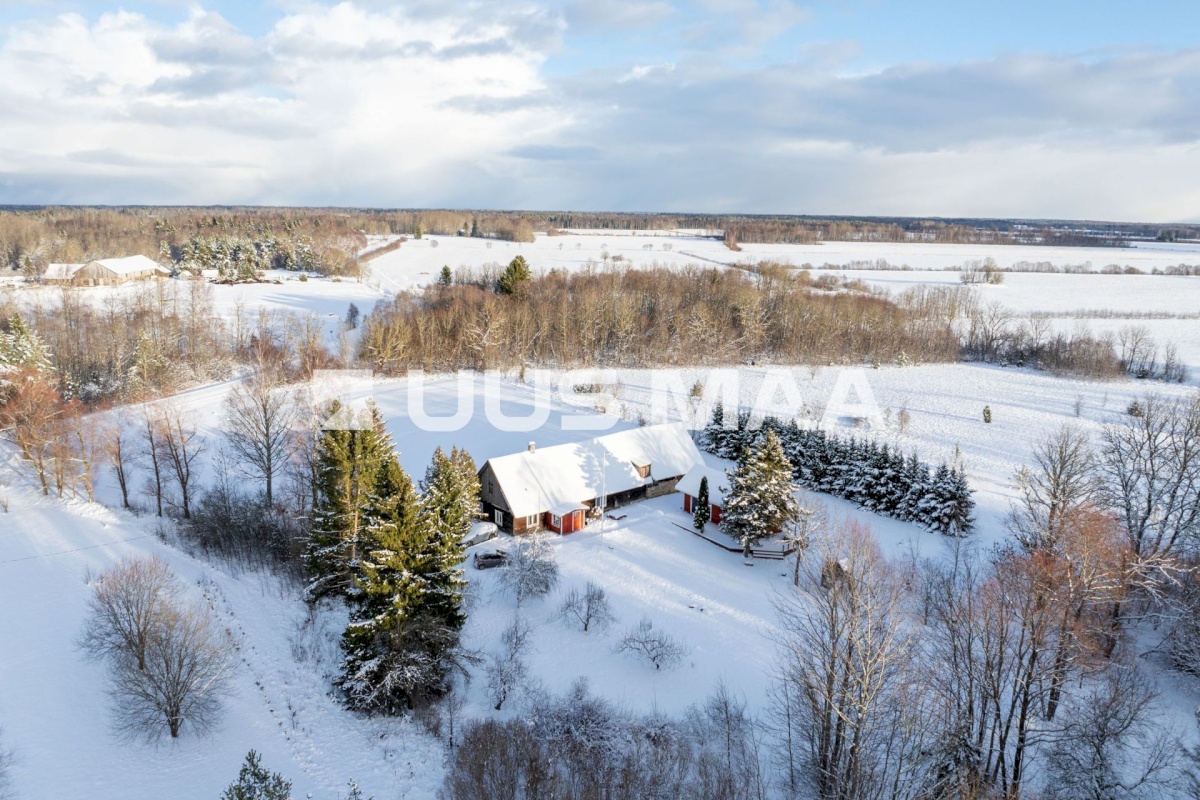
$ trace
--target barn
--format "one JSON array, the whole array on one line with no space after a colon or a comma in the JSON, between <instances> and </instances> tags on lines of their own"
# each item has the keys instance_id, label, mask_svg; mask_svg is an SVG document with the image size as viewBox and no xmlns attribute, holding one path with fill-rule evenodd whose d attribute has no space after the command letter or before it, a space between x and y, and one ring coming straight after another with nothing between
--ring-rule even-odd
<instances>
[{"instance_id":1,"label":"barn","mask_svg":"<svg viewBox=\"0 0 1200 800\"><path fill-rule=\"evenodd\" d=\"M81 264L50 264L43 276L44 282L48 284L79 286L97 286L116 285L132 281L146 280L157 277L169 277L171 272L146 256L137 255L123 258L100 259Z\"/></svg>"},{"instance_id":2,"label":"barn","mask_svg":"<svg viewBox=\"0 0 1200 800\"><path fill-rule=\"evenodd\" d=\"M588 515L597 516L601 510L674 492L679 478L702 459L687 430L679 423L639 427L577 443L538 448L533 442L522 452L489 459L479 471L481 498L485 512L502 529L515 534L544 530L567 534L584 528Z\"/></svg>"},{"instance_id":3,"label":"barn","mask_svg":"<svg viewBox=\"0 0 1200 800\"><path fill-rule=\"evenodd\" d=\"M683 494L683 510L688 513L693 513L702 478L707 478L710 509L710 521L715 524L721 523L726 493L728 489L728 478L724 472L701 464L696 464L681 477L676 488Z\"/></svg>"}]
</instances>

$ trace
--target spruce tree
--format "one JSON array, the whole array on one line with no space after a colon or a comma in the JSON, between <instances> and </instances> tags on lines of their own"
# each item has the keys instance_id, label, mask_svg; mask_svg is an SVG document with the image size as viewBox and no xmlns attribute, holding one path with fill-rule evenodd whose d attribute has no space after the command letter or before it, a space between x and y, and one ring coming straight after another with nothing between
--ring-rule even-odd
<instances>
[{"instance_id":1,"label":"spruce tree","mask_svg":"<svg viewBox=\"0 0 1200 800\"><path fill-rule=\"evenodd\" d=\"M355 593L351 593L351 620L343 636L343 675L340 684L350 705L365 710L393 713L412 706L422 698L439 694L454 660L465 615L462 610L465 581L461 566L463 555L462 541L478 514L479 487L473 460L466 452L455 449L447 456L439 447L422 485L424 496L418 500L410 479L396 464L385 468L386 502L382 502L368 539L377 546L361 562Z\"/></svg>"},{"instance_id":2,"label":"spruce tree","mask_svg":"<svg viewBox=\"0 0 1200 800\"><path fill-rule=\"evenodd\" d=\"M531 276L529 267L523 256L517 255L510 263L498 280L496 288L498 293L509 295L514 294L521 283L528 280Z\"/></svg>"},{"instance_id":3,"label":"spruce tree","mask_svg":"<svg viewBox=\"0 0 1200 800\"><path fill-rule=\"evenodd\" d=\"M709 494L709 488L707 476L702 476L697 495L694 501L693 518L694 527L699 531L703 531L704 527L709 522L711 515L711 510Z\"/></svg>"},{"instance_id":4,"label":"spruce tree","mask_svg":"<svg viewBox=\"0 0 1200 800\"><path fill-rule=\"evenodd\" d=\"M0 374L11 369L25 369L40 372L46 372L52 368L49 348L37 333L30 328L20 315L13 313L8 322L8 333L0 331Z\"/></svg>"},{"instance_id":5,"label":"spruce tree","mask_svg":"<svg viewBox=\"0 0 1200 800\"><path fill-rule=\"evenodd\" d=\"M792 479L792 468L774 431L768 431L754 445L744 450L735 469L730 473L722 523L724 530L742 545L744 554L748 558L752 547L797 518L798 506L795 496L796 488Z\"/></svg>"},{"instance_id":6,"label":"spruce tree","mask_svg":"<svg viewBox=\"0 0 1200 800\"><path fill-rule=\"evenodd\" d=\"M461 566L464 556L463 538L469 533L474 522L479 518L480 488L474 462L469 453L454 448L448 457L439 447L435 453L422 487L424 491L421 506L425 558L423 566L428 584L427 611L453 629L460 630L465 618L461 612L462 598L465 581Z\"/></svg>"},{"instance_id":7,"label":"spruce tree","mask_svg":"<svg viewBox=\"0 0 1200 800\"><path fill-rule=\"evenodd\" d=\"M453 283L453 275L449 265L444 265L439 274L438 285L445 287L450 287Z\"/></svg>"},{"instance_id":8,"label":"spruce tree","mask_svg":"<svg viewBox=\"0 0 1200 800\"><path fill-rule=\"evenodd\" d=\"M308 596L310 600L346 593L352 589L360 558L371 546L367 532L386 511L382 507L395 499L389 498L390 484L399 480L395 474L399 467L391 438L377 409L373 407L357 420L336 400L330 407L329 421L322 431L317 447L316 485L317 502L313 512L313 529L306 554L306 564L310 577Z\"/></svg>"},{"instance_id":9,"label":"spruce tree","mask_svg":"<svg viewBox=\"0 0 1200 800\"><path fill-rule=\"evenodd\" d=\"M262 765L259 755L254 750L250 750L240 770L238 779L229 785L221 795L221 800L291 800L291 783L278 773L272 773Z\"/></svg>"},{"instance_id":10,"label":"spruce tree","mask_svg":"<svg viewBox=\"0 0 1200 800\"><path fill-rule=\"evenodd\" d=\"M393 458L384 466L378 484L383 492L362 541L371 547L354 566L354 585L347 593L350 606L350 620L342 636L343 662L340 683L349 704L355 708L393 712L409 705L409 694L394 680L397 664L419 649L407 634L412 620L423 604L427 586L421 562L425 542L420 519L418 497L410 478Z\"/></svg>"}]
</instances>

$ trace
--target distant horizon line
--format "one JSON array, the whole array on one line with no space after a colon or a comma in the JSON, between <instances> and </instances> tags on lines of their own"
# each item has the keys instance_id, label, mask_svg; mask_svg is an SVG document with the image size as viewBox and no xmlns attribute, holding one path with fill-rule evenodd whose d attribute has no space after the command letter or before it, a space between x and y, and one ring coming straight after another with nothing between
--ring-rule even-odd
<instances>
[{"instance_id":1,"label":"distant horizon line","mask_svg":"<svg viewBox=\"0 0 1200 800\"><path fill-rule=\"evenodd\" d=\"M1046 217L926 215L914 214L823 214L778 212L613 210L557 208L504 208L488 207L331 205L224 203L23 203L19 204L0 204L0 212L21 212L60 209L145 210L161 210L346 211L377 213L411 213L434 212L473 213L517 215L585 214L639 217L666 217L736 219L786 219L819 222L853 221L862 222L928 221L946 223L1028 223L1048 225L1157 226L1179 226L1200 227L1200 217L1193 220L1121 220L1086 218Z\"/></svg>"}]
</instances>

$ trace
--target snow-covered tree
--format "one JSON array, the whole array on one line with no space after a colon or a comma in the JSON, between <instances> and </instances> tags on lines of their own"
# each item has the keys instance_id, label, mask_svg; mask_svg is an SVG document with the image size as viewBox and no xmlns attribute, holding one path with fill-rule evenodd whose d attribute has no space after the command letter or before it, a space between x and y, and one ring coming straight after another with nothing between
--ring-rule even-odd
<instances>
[{"instance_id":1,"label":"snow-covered tree","mask_svg":"<svg viewBox=\"0 0 1200 800\"><path fill-rule=\"evenodd\" d=\"M291 800L291 783L278 773L273 773L263 766L259 755L255 750L250 750L240 770L238 778L225 789L221 796L221 800Z\"/></svg>"},{"instance_id":2,"label":"snow-covered tree","mask_svg":"<svg viewBox=\"0 0 1200 800\"><path fill-rule=\"evenodd\" d=\"M444 693L450 672L461 667L460 632L465 621L463 610L462 540L478 510L478 485L472 460L465 451L453 450L449 456L438 449L423 484L425 495L419 500L409 478L392 458L382 468L365 540L368 549L357 566L355 584L348 593L352 617L343 636L344 664L340 684L349 703L356 708L393 713Z\"/></svg>"},{"instance_id":3,"label":"snow-covered tree","mask_svg":"<svg viewBox=\"0 0 1200 800\"><path fill-rule=\"evenodd\" d=\"M629 630L616 646L616 652L627 653L643 659L654 665L656 670L660 670L664 667L670 669L680 664L687 653L687 648L661 629L656 629L649 618L643 618L638 624Z\"/></svg>"},{"instance_id":4,"label":"snow-covered tree","mask_svg":"<svg viewBox=\"0 0 1200 800\"><path fill-rule=\"evenodd\" d=\"M506 562L500 571L500 582L513 593L519 607L526 598L544 596L553 590L559 579L559 568L553 551L546 536L538 533L519 540L509 551Z\"/></svg>"},{"instance_id":5,"label":"snow-covered tree","mask_svg":"<svg viewBox=\"0 0 1200 800\"><path fill-rule=\"evenodd\" d=\"M605 628L615 620L604 589L589 580L584 593L572 587L560 605L559 613L568 624L580 625L585 633L592 628Z\"/></svg>"},{"instance_id":6,"label":"snow-covered tree","mask_svg":"<svg viewBox=\"0 0 1200 800\"><path fill-rule=\"evenodd\" d=\"M372 406L365 420L353 421L339 403L331 404L329 418L334 421L322 431L317 448L316 488L317 502L314 512L313 529L306 555L306 563L311 579L307 594L312 601L331 594L344 594L352 587L364 549L370 549L370 542L366 540L368 528L386 513L379 508L380 502L396 502L386 494L388 476L393 476L399 468L394 447L378 410Z\"/></svg>"},{"instance_id":7,"label":"snow-covered tree","mask_svg":"<svg viewBox=\"0 0 1200 800\"><path fill-rule=\"evenodd\" d=\"M755 446L748 447L743 451L736 468L728 473L729 487L726 493L722 528L742 545L744 554L748 559L752 547L763 539L778 531L797 518L798 506L795 495L797 490L792 477L792 468L775 433L769 430Z\"/></svg>"},{"instance_id":8,"label":"snow-covered tree","mask_svg":"<svg viewBox=\"0 0 1200 800\"><path fill-rule=\"evenodd\" d=\"M467 451L454 448L448 456L438 447L422 484L423 494L419 512L422 542L422 569L426 584L425 608L453 628L459 629L465 620L461 610L465 582L461 566L464 555L463 539L479 516L479 483L473 460Z\"/></svg>"},{"instance_id":9,"label":"snow-covered tree","mask_svg":"<svg viewBox=\"0 0 1200 800\"><path fill-rule=\"evenodd\" d=\"M36 372L49 372L52 368L50 350L38 333L30 328L20 315L14 314L8 320L7 331L0 331L0 375L20 370L30 370Z\"/></svg>"}]
</instances>

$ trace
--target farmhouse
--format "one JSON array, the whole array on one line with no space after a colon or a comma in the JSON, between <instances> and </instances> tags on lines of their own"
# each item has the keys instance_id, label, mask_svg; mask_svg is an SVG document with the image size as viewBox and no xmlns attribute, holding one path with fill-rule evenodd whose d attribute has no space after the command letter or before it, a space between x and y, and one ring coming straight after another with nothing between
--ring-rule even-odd
<instances>
[{"instance_id":1,"label":"farmhouse","mask_svg":"<svg viewBox=\"0 0 1200 800\"><path fill-rule=\"evenodd\" d=\"M516 534L546 529L564 534L583 529L588 515L598 516L603 509L672 493L680 477L702 459L687 430L679 423L642 427L603 436L587 441L538 449L532 442L526 451L491 459L479 471L481 498L485 512L503 529Z\"/></svg>"},{"instance_id":2,"label":"farmhouse","mask_svg":"<svg viewBox=\"0 0 1200 800\"><path fill-rule=\"evenodd\" d=\"M168 277L171 272L151 259L141 255L127 257L96 260L81 264L50 264L42 278L47 284L81 286L97 286L116 285L132 281L146 280L157 277Z\"/></svg>"},{"instance_id":3,"label":"farmhouse","mask_svg":"<svg viewBox=\"0 0 1200 800\"><path fill-rule=\"evenodd\" d=\"M721 521L726 492L728 488L728 479L724 472L709 467L699 462L691 468L680 478L676 489L684 495L683 506L684 512L693 513L696 506L701 480L707 478L708 497L710 506L710 521L718 525Z\"/></svg>"}]
</instances>

